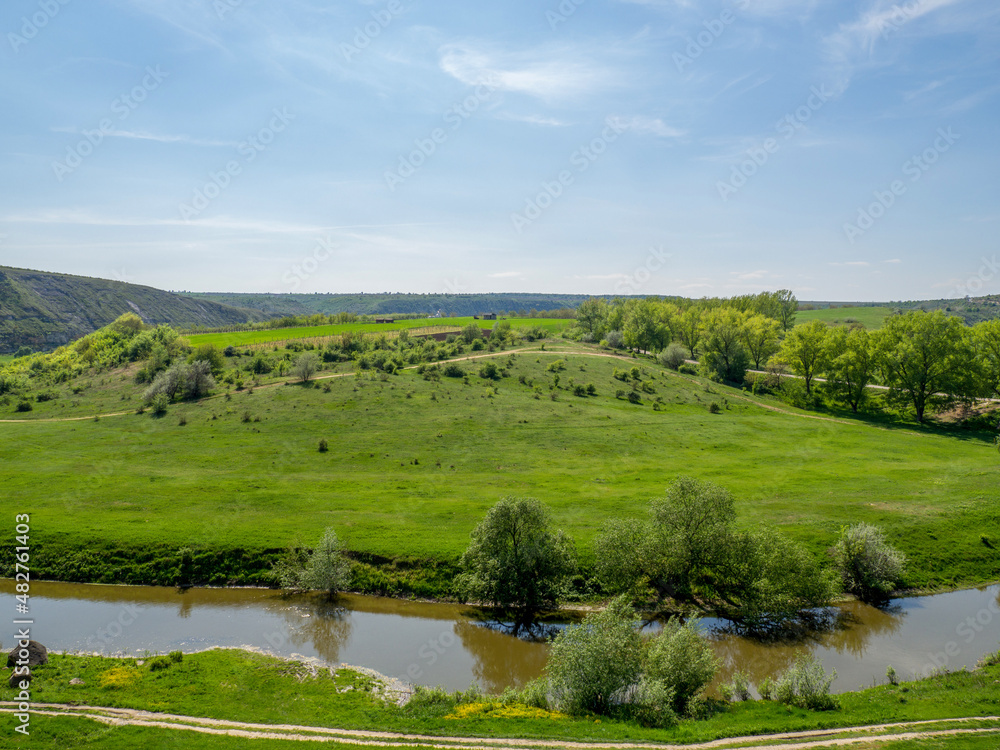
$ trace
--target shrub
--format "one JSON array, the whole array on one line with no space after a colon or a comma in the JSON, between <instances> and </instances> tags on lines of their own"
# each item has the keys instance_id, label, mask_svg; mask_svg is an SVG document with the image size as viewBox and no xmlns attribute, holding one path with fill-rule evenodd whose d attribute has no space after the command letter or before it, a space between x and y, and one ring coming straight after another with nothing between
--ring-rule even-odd
<instances>
[{"instance_id":1,"label":"shrub","mask_svg":"<svg viewBox=\"0 0 1000 750\"><path fill-rule=\"evenodd\" d=\"M772 700L774 693L774 682L770 677L766 677L758 684L757 689L762 700Z\"/></svg>"},{"instance_id":2,"label":"shrub","mask_svg":"<svg viewBox=\"0 0 1000 750\"><path fill-rule=\"evenodd\" d=\"M465 376L465 372L462 367L455 363L450 363L444 367L443 372L445 377L460 378Z\"/></svg>"},{"instance_id":3,"label":"shrub","mask_svg":"<svg viewBox=\"0 0 1000 750\"><path fill-rule=\"evenodd\" d=\"M571 713L592 712L606 714L626 699L630 690L639 683L642 658L642 646L640 637L633 625L634 615L625 597L618 597L603 611L587 616L580 625L570 625L557 635L552 645L548 664L546 668L553 696L561 709Z\"/></svg>"},{"instance_id":4,"label":"shrub","mask_svg":"<svg viewBox=\"0 0 1000 750\"><path fill-rule=\"evenodd\" d=\"M697 369L693 366L688 364L684 364L678 368L678 372L682 374L693 376L697 375L698 373Z\"/></svg>"},{"instance_id":5,"label":"shrub","mask_svg":"<svg viewBox=\"0 0 1000 750\"><path fill-rule=\"evenodd\" d=\"M149 405L153 416L160 417L166 414L169 402L168 397L163 393L158 393L150 400Z\"/></svg>"},{"instance_id":6,"label":"shrub","mask_svg":"<svg viewBox=\"0 0 1000 750\"><path fill-rule=\"evenodd\" d=\"M236 355L236 351L235 346L229 345L224 349L223 353L225 357L232 357Z\"/></svg>"},{"instance_id":7,"label":"shrub","mask_svg":"<svg viewBox=\"0 0 1000 750\"><path fill-rule=\"evenodd\" d=\"M714 414L718 414L721 412L721 408L717 402L711 402L708 407L709 413Z\"/></svg>"},{"instance_id":8,"label":"shrub","mask_svg":"<svg viewBox=\"0 0 1000 750\"><path fill-rule=\"evenodd\" d=\"M173 662L166 656L162 656L157 656L150 660L149 665L148 665L151 672L160 671L169 668Z\"/></svg>"},{"instance_id":9,"label":"shrub","mask_svg":"<svg viewBox=\"0 0 1000 750\"><path fill-rule=\"evenodd\" d=\"M633 404L637 404L641 403L641 397L638 392L631 390L628 394L627 398L629 402Z\"/></svg>"},{"instance_id":10,"label":"shrub","mask_svg":"<svg viewBox=\"0 0 1000 750\"><path fill-rule=\"evenodd\" d=\"M845 591L855 594L860 600L868 602L878 602L886 600L905 573L906 558L902 553L888 544L881 528L863 523L858 523L843 530L835 549L835 556Z\"/></svg>"},{"instance_id":11,"label":"shrub","mask_svg":"<svg viewBox=\"0 0 1000 750\"><path fill-rule=\"evenodd\" d=\"M644 672L647 679L659 682L671 693L673 709L679 713L688 713L692 701L699 697L715 676L718 664L710 645L698 630L699 620L695 617L682 624L675 618L671 618L665 625L660 635L653 639L646 657Z\"/></svg>"},{"instance_id":12,"label":"shrub","mask_svg":"<svg viewBox=\"0 0 1000 750\"><path fill-rule=\"evenodd\" d=\"M660 364L676 371L684 364L687 358L687 350L682 346L676 343L672 343L667 348L660 352L657 358Z\"/></svg>"},{"instance_id":13,"label":"shrub","mask_svg":"<svg viewBox=\"0 0 1000 750\"><path fill-rule=\"evenodd\" d=\"M17 412L28 412L32 411L33 407L32 402L25 400L18 402L16 409Z\"/></svg>"},{"instance_id":14,"label":"shrub","mask_svg":"<svg viewBox=\"0 0 1000 750\"><path fill-rule=\"evenodd\" d=\"M734 672L729 683L719 687L720 692L727 700L736 701L748 701L752 697L750 687L749 677L746 673L738 670Z\"/></svg>"},{"instance_id":15,"label":"shrub","mask_svg":"<svg viewBox=\"0 0 1000 750\"><path fill-rule=\"evenodd\" d=\"M328 451L328 443L326 439L320 439L318 447L319 452L323 453Z\"/></svg>"},{"instance_id":16,"label":"shrub","mask_svg":"<svg viewBox=\"0 0 1000 750\"><path fill-rule=\"evenodd\" d=\"M774 687L774 697L778 702L812 710L831 710L837 707L836 701L829 693L830 686L836 678L836 671L827 674L819 660L814 656L802 653L798 655L791 667L777 678Z\"/></svg>"},{"instance_id":17,"label":"shrub","mask_svg":"<svg viewBox=\"0 0 1000 750\"><path fill-rule=\"evenodd\" d=\"M891 685L898 685L899 681L898 675L892 665L888 665L886 672L886 676L888 681Z\"/></svg>"},{"instance_id":18,"label":"shrub","mask_svg":"<svg viewBox=\"0 0 1000 750\"><path fill-rule=\"evenodd\" d=\"M574 395L581 397L587 397L587 390L585 386L581 384L574 385L573 391Z\"/></svg>"},{"instance_id":19,"label":"shrub","mask_svg":"<svg viewBox=\"0 0 1000 750\"><path fill-rule=\"evenodd\" d=\"M498 380L501 376L500 370L494 362L487 362L479 369L479 377L485 379Z\"/></svg>"},{"instance_id":20,"label":"shrub","mask_svg":"<svg viewBox=\"0 0 1000 750\"><path fill-rule=\"evenodd\" d=\"M596 387L593 383L589 383L586 387L586 391L589 396L594 396L598 395Z\"/></svg>"},{"instance_id":21,"label":"shrub","mask_svg":"<svg viewBox=\"0 0 1000 750\"><path fill-rule=\"evenodd\" d=\"M183 652L176 650L168 653L168 657L172 663L181 663L184 657Z\"/></svg>"},{"instance_id":22,"label":"shrub","mask_svg":"<svg viewBox=\"0 0 1000 750\"><path fill-rule=\"evenodd\" d=\"M565 361L561 359L558 359L551 362L547 367L547 371L556 373L562 371L566 369Z\"/></svg>"}]
</instances>

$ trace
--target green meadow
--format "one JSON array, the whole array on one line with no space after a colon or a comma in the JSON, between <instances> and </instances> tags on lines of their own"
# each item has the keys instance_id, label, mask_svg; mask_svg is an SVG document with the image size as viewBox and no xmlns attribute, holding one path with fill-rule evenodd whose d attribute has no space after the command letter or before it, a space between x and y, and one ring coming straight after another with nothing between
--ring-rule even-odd
<instances>
[{"instance_id":1,"label":"green meadow","mask_svg":"<svg viewBox=\"0 0 1000 750\"><path fill-rule=\"evenodd\" d=\"M336 336L346 333L387 333L407 329L448 327L456 330L473 322L488 330L494 326L494 321L477 320L472 317L456 317L452 318L427 318L399 320L391 324L363 323L350 323L269 329L223 333L186 334L192 346L210 344L222 347L241 346L290 340ZM514 318L506 320L513 326L537 326L551 333L556 333L569 327L574 322L570 319Z\"/></svg>"},{"instance_id":2,"label":"green meadow","mask_svg":"<svg viewBox=\"0 0 1000 750\"><path fill-rule=\"evenodd\" d=\"M996 501L997 454L990 433L802 412L769 399L663 369L647 360L611 356L597 348L551 344L497 353L459 363L468 376L429 379L410 368L392 376L372 370L352 374L342 362L309 384L288 383L287 378L170 407L165 417L135 413L143 386L133 384L129 369L98 374L23 415L8 407L2 417L26 422L0 425L0 469L10 511L31 513L34 571L63 580L178 583L181 548L191 549L198 583L265 583L268 565L291 544L314 545L327 525L335 528L360 564L356 588L400 594L447 596L455 564L477 522L496 500L506 495L535 496L551 507L556 523L574 537L585 570L592 560L591 542L605 520L617 516L643 516L650 501L681 473L719 483L734 492L742 524L771 523L824 556L843 526L860 520L882 525L911 561L906 584L917 589L995 581L1000 564L1000 509ZM632 387L613 375L634 365L641 369L638 404L623 398ZM500 380L482 379L478 369L489 360L506 372ZM75 421L42 421L114 410L123 415ZM591 384L597 395L574 396L574 386Z\"/></svg>"},{"instance_id":3,"label":"green meadow","mask_svg":"<svg viewBox=\"0 0 1000 750\"><path fill-rule=\"evenodd\" d=\"M860 306L856 307L842 307L811 310L799 310L796 314L796 323L807 323L813 320L820 320L830 325L847 325L856 322L871 330L881 328L885 320L892 312L892 308L887 306Z\"/></svg>"}]
</instances>

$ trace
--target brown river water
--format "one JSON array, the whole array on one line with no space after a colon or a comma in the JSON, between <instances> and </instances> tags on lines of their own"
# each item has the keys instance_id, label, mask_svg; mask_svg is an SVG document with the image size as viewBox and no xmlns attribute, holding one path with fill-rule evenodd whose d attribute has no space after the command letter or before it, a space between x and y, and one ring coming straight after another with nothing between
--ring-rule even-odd
<instances>
[{"instance_id":1,"label":"brown river water","mask_svg":"<svg viewBox=\"0 0 1000 750\"><path fill-rule=\"evenodd\" d=\"M56 651L141 655L145 652L196 651L212 647L248 647L284 656L299 655L365 667L417 684L465 690L474 680L487 692L499 692L509 685L519 686L542 673L549 646L509 635L509 627L485 625L472 607L349 595L332 604L313 596L283 596L280 592L257 589L188 589L33 582L31 588L32 637ZM791 640L771 643L719 632L720 621L703 621L723 666L719 679L726 680L735 668L749 673L753 682L785 670L798 652L807 651L819 657L826 669L838 671L832 690L845 691L885 681L886 668L891 664L902 679L925 675L935 668L959 669L1000 648L1000 584L934 595L893 600L884 610L853 602L836 608L831 626ZM0 591L13 607L14 582L2 580ZM14 632L0 635L0 641L9 648Z\"/></svg>"}]
</instances>

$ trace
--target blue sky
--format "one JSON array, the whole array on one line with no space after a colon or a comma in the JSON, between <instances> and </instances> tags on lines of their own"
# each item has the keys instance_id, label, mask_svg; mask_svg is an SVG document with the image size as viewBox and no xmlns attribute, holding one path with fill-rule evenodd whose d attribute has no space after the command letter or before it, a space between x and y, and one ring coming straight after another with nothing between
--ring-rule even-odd
<instances>
[{"instance_id":1,"label":"blue sky","mask_svg":"<svg viewBox=\"0 0 1000 750\"><path fill-rule=\"evenodd\" d=\"M878 300L948 297L1000 291L996 233L1000 225L1000 7L995 0L628 0L521 2L241 0L8 0L0 11L0 82L6 113L0 124L0 264L128 280L164 288L204 291L459 292L507 291L715 295L790 287L801 299Z\"/></svg>"}]
</instances>

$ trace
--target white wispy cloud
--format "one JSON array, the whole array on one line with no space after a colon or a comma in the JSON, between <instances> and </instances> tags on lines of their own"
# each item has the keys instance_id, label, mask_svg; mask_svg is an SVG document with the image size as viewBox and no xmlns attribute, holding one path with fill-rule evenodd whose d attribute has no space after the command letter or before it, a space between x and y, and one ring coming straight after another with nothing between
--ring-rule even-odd
<instances>
[{"instance_id":1,"label":"white wispy cloud","mask_svg":"<svg viewBox=\"0 0 1000 750\"><path fill-rule=\"evenodd\" d=\"M195 137L183 134L159 134L142 131L110 130L102 134L107 137L154 141L164 143L178 143L188 145L214 147L224 146L239 147L238 141L232 141ZM53 127L51 131L81 135L86 135L87 131L72 127Z\"/></svg>"},{"instance_id":2,"label":"white wispy cloud","mask_svg":"<svg viewBox=\"0 0 1000 750\"><path fill-rule=\"evenodd\" d=\"M648 134L668 138L676 138L685 135L686 131L669 126L661 119L641 115L629 117L613 116L607 119L618 128L627 129L640 134Z\"/></svg>"},{"instance_id":3,"label":"white wispy cloud","mask_svg":"<svg viewBox=\"0 0 1000 750\"><path fill-rule=\"evenodd\" d=\"M439 48L439 65L442 71L469 86L488 85L502 91L520 93L546 100L569 99L608 88L616 77L609 67L596 62L594 57L572 47L549 47L518 51L499 51L481 43L466 42L448 44Z\"/></svg>"}]
</instances>

